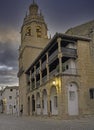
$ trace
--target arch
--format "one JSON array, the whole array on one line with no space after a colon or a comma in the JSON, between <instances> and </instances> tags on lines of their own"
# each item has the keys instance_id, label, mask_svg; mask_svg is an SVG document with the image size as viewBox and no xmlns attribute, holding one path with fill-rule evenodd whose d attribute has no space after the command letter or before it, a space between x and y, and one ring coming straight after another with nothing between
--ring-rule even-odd
<instances>
[{"instance_id":1,"label":"arch","mask_svg":"<svg viewBox=\"0 0 94 130\"><path fill-rule=\"evenodd\" d=\"M26 28L26 31L25 36L31 36L31 27L30 26Z\"/></svg>"},{"instance_id":2,"label":"arch","mask_svg":"<svg viewBox=\"0 0 94 130\"><path fill-rule=\"evenodd\" d=\"M34 114L35 110L35 97L36 96L32 95L32 114Z\"/></svg>"},{"instance_id":3,"label":"arch","mask_svg":"<svg viewBox=\"0 0 94 130\"><path fill-rule=\"evenodd\" d=\"M41 113L41 104L40 106L41 103L40 98L40 94L41 93L37 92L36 97L36 109L37 115L40 115Z\"/></svg>"},{"instance_id":4,"label":"arch","mask_svg":"<svg viewBox=\"0 0 94 130\"><path fill-rule=\"evenodd\" d=\"M28 115L30 115L30 97L28 97L28 106L27 104L28 108Z\"/></svg>"},{"instance_id":5,"label":"arch","mask_svg":"<svg viewBox=\"0 0 94 130\"><path fill-rule=\"evenodd\" d=\"M68 114L71 115L78 115L79 111L78 113L78 87L77 83L73 82L71 82L67 84L67 88L68 102Z\"/></svg>"},{"instance_id":6,"label":"arch","mask_svg":"<svg viewBox=\"0 0 94 130\"><path fill-rule=\"evenodd\" d=\"M80 88L78 87L82 85L81 84L79 80L75 78L70 78L66 81L65 85L66 83L66 87L67 86L72 83L76 84L78 89Z\"/></svg>"},{"instance_id":7,"label":"arch","mask_svg":"<svg viewBox=\"0 0 94 130\"><path fill-rule=\"evenodd\" d=\"M45 88L42 93L42 105L43 111L43 115L47 115L47 92Z\"/></svg>"},{"instance_id":8,"label":"arch","mask_svg":"<svg viewBox=\"0 0 94 130\"><path fill-rule=\"evenodd\" d=\"M52 86L50 92L50 111L52 115L58 115L58 102L57 91L56 86Z\"/></svg>"},{"instance_id":9,"label":"arch","mask_svg":"<svg viewBox=\"0 0 94 130\"><path fill-rule=\"evenodd\" d=\"M36 26L36 29L37 37L41 37L41 26Z\"/></svg>"}]
</instances>

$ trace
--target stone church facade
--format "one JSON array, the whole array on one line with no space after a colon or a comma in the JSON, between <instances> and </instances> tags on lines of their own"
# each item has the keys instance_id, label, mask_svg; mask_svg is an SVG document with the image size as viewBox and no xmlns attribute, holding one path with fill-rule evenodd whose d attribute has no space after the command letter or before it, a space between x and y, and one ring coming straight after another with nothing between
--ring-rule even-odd
<instances>
[{"instance_id":1,"label":"stone church facade","mask_svg":"<svg viewBox=\"0 0 94 130\"><path fill-rule=\"evenodd\" d=\"M81 32L80 28L80 35L76 34L73 28L69 30L64 34L56 33L52 39L49 39L47 35L47 26L44 20L42 13L38 13L38 5L33 1L29 8L29 14L25 16L21 30L21 45L19 49L19 70L18 74L19 80L19 85L20 105L20 109L23 109L23 114L31 116L41 116L54 117L52 116L63 118L78 117L83 116L94 115L94 72L93 51L92 47L93 45L93 39L94 35L83 35L82 32L84 30L88 31L84 24L84 28ZM94 26L94 20L92 25L92 30Z\"/></svg>"}]
</instances>

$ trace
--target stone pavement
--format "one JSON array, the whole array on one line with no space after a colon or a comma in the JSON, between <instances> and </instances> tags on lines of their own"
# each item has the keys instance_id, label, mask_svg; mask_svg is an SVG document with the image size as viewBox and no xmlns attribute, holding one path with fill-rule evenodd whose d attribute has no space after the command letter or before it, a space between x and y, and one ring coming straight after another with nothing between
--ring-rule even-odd
<instances>
[{"instance_id":1,"label":"stone pavement","mask_svg":"<svg viewBox=\"0 0 94 130\"><path fill-rule=\"evenodd\" d=\"M67 120L63 120L45 119L26 117L21 117L11 116L13 115L9 116L1 114L0 114L0 130L94 130L94 117L91 117L83 119Z\"/></svg>"}]
</instances>

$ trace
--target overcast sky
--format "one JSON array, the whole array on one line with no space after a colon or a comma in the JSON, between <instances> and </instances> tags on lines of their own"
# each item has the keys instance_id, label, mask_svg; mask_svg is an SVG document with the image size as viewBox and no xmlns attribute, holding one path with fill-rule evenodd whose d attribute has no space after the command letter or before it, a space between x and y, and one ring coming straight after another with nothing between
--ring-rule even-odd
<instances>
[{"instance_id":1,"label":"overcast sky","mask_svg":"<svg viewBox=\"0 0 94 130\"><path fill-rule=\"evenodd\" d=\"M17 75L18 67L18 50L20 43L20 29L24 18L29 6L32 2L32 0L0 0L0 86L13 85L17 85L18 83ZM56 33L57 32L64 32L68 29L75 26L82 24L89 21L94 20L94 0L35 0L39 6L40 10L41 9L48 27L49 32L47 33L49 34L51 33L52 35Z\"/></svg>"}]
</instances>

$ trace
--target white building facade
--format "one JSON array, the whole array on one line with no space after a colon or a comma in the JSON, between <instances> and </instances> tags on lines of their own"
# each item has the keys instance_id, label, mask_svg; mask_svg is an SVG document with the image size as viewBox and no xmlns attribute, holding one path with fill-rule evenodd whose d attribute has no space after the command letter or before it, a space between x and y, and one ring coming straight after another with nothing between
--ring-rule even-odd
<instances>
[{"instance_id":1,"label":"white building facade","mask_svg":"<svg viewBox=\"0 0 94 130\"><path fill-rule=\"evenodd\" d=\"M2 94L2 90L0 90L0 113L4 112L3 111L3 107Z\"/></svg>"},{"instance_id":2,"label":"white building facade","mask_svg":"<svg viewBox=\"0 0 94 130\"><path fill-rule=\"evenodd\" d=\"M15 87L6 87L3 91L2 95L3 105L3 113L10 114L12 115L13 114L19 115L19 91L18 86L13 86Z\"/></svg>"}]
</instances>

